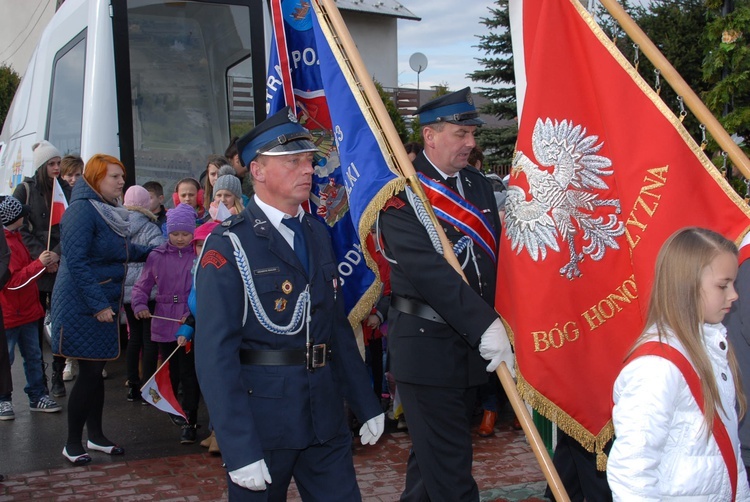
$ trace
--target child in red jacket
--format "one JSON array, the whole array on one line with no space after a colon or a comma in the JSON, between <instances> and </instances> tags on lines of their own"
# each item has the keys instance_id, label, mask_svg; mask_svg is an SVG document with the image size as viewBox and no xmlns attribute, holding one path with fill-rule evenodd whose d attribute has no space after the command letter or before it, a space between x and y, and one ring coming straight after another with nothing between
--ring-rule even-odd
<instances>
[{"instance_id":1,"label":"child in red jacket","mask_svg":"<svg viewBox=\"0 0 750 502\"><path fill-rule=\"evenodd\" d=\"M8 195L0 203L0 220L4 227L4 233L11 254L9 269L11 276L6 286L0 293L0 302L6 334L10 363L13 364L16 344L24 360L24 370L27 383L24 390L28 396L31 411L50 413L61 411L61 406L50 398L44 384L42 369L42 357L38 336L38 322L45 314L39 299L39 293L36 281L48 267L56 262L55 254L48 251L42 252L37 260L33 260L18 231L23 222L23 218L28 212L28 206L23 206L18 199ZM0 396L0 411L4 412L3 420L13 419L13 413L10 394Z\"/></svg>"}]
</instances>

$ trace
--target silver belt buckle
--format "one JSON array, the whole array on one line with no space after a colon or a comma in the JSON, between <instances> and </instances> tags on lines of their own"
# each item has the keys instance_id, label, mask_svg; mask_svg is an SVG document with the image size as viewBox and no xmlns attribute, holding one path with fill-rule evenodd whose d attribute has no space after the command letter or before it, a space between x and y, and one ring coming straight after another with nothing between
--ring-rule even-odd
<instances>
[{"instance_id":1,"label":"silver belt buckle","mask_svg":"<svg viewBox=\"0 0 750 502\"><path fill-rule=\"evenodd\" d=\"M327 344L317 344L311 346L308 351L308 369L312 371L317 368L320 368L325 366L327 362Z\"/></svg>"}]
</instances>

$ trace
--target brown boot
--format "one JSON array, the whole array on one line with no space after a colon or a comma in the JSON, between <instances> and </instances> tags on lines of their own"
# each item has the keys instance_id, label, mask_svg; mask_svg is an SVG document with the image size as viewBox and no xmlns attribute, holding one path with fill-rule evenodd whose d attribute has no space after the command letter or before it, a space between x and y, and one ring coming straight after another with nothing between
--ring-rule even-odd
<instances>
[{"instance_id":1,"label":"brown boot","mask_svg":"<svg viewBox=\"0 0 750 502\"><path fill-rule=\"evenodd\" d=\"M200 446L205 448L209 448L211 443L212 439L215 438L215 433L212 431L209 437L206 438L200 442Z\"/></svg>"},{"instance_id":2,"label":"brown boot","mask_svg":"<svg viewBox=\"0 0 750 502\"><path fill-rule=\"evenodd\" d=\"M208 450L210 454L220 454L220 449L216 439L215 434L211 433L213 434L210 437L211 441Z\"/></svg>"},{"instance_id":3,"label":"brown boot","mask_svg":"<svg viewBox=\"0 0 750 502\"><path fill-rule=\"evenodd\" d=\"M488 437L494 434L494 427L498 413L494 412L485 410L483 416L482 421L479 428L477 432L479 436L484 437Z\"/></svg>"}]
</instances>

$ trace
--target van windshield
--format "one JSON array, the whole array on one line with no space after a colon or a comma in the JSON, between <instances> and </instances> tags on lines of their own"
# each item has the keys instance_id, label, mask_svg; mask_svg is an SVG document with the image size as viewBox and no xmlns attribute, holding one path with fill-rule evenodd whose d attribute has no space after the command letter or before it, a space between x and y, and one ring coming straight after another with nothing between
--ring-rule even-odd
<instances>
[{"instance_id":1,"label":"van windshield","mask_svg":"<svg viewBox=\"0 0 750 502\"><path fill-rule=\"evenodd\" d=\"M132 105L132 152L136 175L135 182L139 184L152 180L161 182L167 194L171 192L176 181L187 176L198 178L205 169L207 157L212 154L223 154L232 136L242 134L254 126L255 118L251 48L251 7L240 0L223 4L189 1L129 0L127 9L127 30L130 71L130 101ZM255 63L263 65L265 59L262 55Z\"/></svg>"}]
</instances>

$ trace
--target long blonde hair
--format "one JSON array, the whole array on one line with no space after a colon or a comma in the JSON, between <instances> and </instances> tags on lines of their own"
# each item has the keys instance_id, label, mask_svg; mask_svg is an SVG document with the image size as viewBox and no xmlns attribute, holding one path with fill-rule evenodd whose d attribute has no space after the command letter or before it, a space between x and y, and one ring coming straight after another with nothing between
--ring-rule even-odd
<instances>
[{"instance_id":1,"label":"long blonde hair","mask_svg":"<svg viewBox=\"0 0 750 502\"><path fill-rule=\"evenodd\" d=\"M704 398L704 413L708 432L713 433L713 418L717 408L724 411L712 367L701 332L704 319L702 303L701 282L702 273L715 257L723 253L738 254L736 246L722 235L708 229L689 227L675 232L663 245L657 258L654 279L644 331L636 342L635 347L654 333L648 329L655 324L659 340L663 341L670 331L682 344L700 379ZM745 413L748 404L743 391L737 360L732 346L728 342L727 356L734 382L740 419Z\"/></svg>"}]
</instances>

